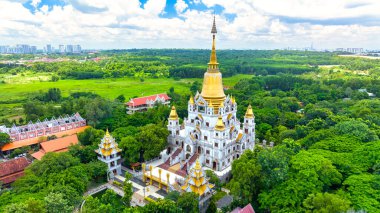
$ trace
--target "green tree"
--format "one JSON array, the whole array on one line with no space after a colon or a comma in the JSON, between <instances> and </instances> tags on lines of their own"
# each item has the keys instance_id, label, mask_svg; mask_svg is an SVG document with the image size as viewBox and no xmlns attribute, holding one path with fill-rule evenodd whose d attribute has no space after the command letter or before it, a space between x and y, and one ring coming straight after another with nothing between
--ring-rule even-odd
<instances>
[{"instance_id":1,"label":"green tree","mask_svg":"<svg viewBox=\"0 0 380 213\"><path fill-rule=\"evenodd\" d=\"M90 127L91 128L84 129L86 130L78 134L78 138L82 145L86 145L84 146L91 145L95 145L99 144L101 139L103 138L105 133L104 132L103 130L98 130L94 128Z\"/></svg>"},{"instance_id":2,"label":"green tree","mask_svg":"<svg viewBox=\"0 0 380 213\"><path fill-rule=\"evenodd\" d=\"M148 160L158 156L161 151L167 146L167 137L169 134L168 129L160 125L149 124L147 125L139 128L139 132L136 136L136 140L140 143L141 143L140 156L140 160L145 159L143 160Z\"/></svg>"},{"instance_id":3,"label":"green tree","mask_svg":"<svg viewBox=\"0 0 380 213\"><path fill-rule=\"evenodd\" d=\"M68 213L73 211L73 207L69 205L67 200L64 199L62 194L58 193L50 193L44 198L46 205L46 209L48 213L63 213L67 212Z\"/></svg>"},{"instance_id":4,"label":"green tree","mask_svg":"<svg viewBox=\"0 0 380 213\"><path fill-rule=\"evenodd\" d=\"M20 203L14 203L9 205L5 208L5 212L8 213L42 213L46 212L44 202L40 200L38 200L34 198L30 198L25 201Z\"/></svg>"},{"instance_id":5,"label":"green tree","mask_svg":"<svg viewBox=\"0 0 380 213\"><path fill-rule=\"evenodd\" d=\"M170 213L178 213L182 212L178 205L173 201L171 200L166 200L168 199L161 200L159 199L158 201L154 202L152 202L143 207L138 210L139 211L143 213L163 213L161 212Z\"/></svg>"},{"instance_id":6,"label":"green tree","mask_svg":"<svg viewBox=\"0 0 380 213\"><path fill-rule=\"evenodd\" d=\"M180 208L185 212L191 213L195 213L199 212L199 206L198 195L192 192L186 192L182 194L181 194L177 201L177 204L179 208Z\"/></svg>"},{"instance_id":7,"label":"green tree","mask_svg":"<svg viewBox=\"0 0 380 213\"><path fill-rule=\"evenodd\" d=\"M132 136L129 136L122 138L119 144L119 147L123 150L123 154L126 159L127 163L131 163L136 162L139 160L140 156L140 151L142 148L142 143L136 140L136 138Z\"/></svg>"},{"instance_id":8,"label":"green tree","mask_svg":"<svg viewBox=\"0 0 380 213\"><path fill-rule=\"evenodd\" d=\"M350 199L355 210L363 210L369 212L377 212L380 208L380 188L378 187L380 184L380 179L378 175L374 175L365 173L362 174L352 175L345 180L343 184L345 188L350 195L349 199Z\"/></svg>"},{"instance_id":9,"label":"green tree","mask_svg":"<svg viewBox=\"0 0 380 213\"><path fill-rule=\"evenodd\" d=\"M0 148L4 146L6 144L10 143L11 141L10 136L8 134L4 133L0 133Z\"/></svg>"},{"instance_id":10,"label":"green tree","mask_svg":"<svg viewBox=\"0 0 380 213\"><path fill-rule=\"evenodd\" d=\"M318 193L316 194L311 194L303 201L303 205L307 210L307 212L323 213L336 212L346 212L350 207L350 201L336 194L324 193Z\"/></svg>"},{"instance_id":11,"label":"green tree","mask_svg":"<svg viewBox=\"0 0 380 213\"><path fill-rule=\"evenodd\" d=\"M245 203L252 202L257 196L260 190L260 186L261 168L257 161L257 157L254 151L248 150L239 158L233 161L232 168L232 174L233 178L229 184L232 194L235 198L240 199ZM258 148L255 148L255 151L258 152Z\"/></svg>"},{"instance_id":12,"label":"green tree","mask_svg":"<svg viewBox=\"0 0 380 213\"><path fill-rule=\"evenodd\" d=\"M130 180L132 176L128 173L125 174L125 179L123 187L124 195L122 199L123 203L128 207L130 206L130 203L132 199L133 193L133 189L132 184Z\"/></svg>"},{"instance_id":13,"label":"green tree","mask_svg":"<svg viewBox=\"0 0 380 213\"><path fill-rule=\"evenodd\" d=\"M120 101L122 103L124 103L126 99L125 99L124 95L119 95L118 98L117 96L115 100Z\"/></svg>"},{"instance_id":14,"label":"green tree","mask_svg":"<svg viewBox=\"0 0 380 213\"><path fill-rule=\"evenodd\" d=\"M44 101L47 102L51 101L56 102L60 100L61 98L61 92L59 88L50 88L46 94L45 93Z\"/></svg>"},{"instance_id":15,"label":"green tree","mask_svg":"<svg viewBox=\"0 0 380 213\"><path fill-rule=\"evenodd\" d=\"M378 140L379 139L375 132L369 129L369 127L364 123L357 120L352 120L348 121L345 121L337 124L334 129L335 129L338 134L346 134L354 136L361 140L365 142L374 141Z\"/></svg>"},{"instance_id":16,"label":"green tree","mask_svg":"<svg viewBox=\"0 0 380 213\"><path fill-rule=\"evenodd\" d=\"M217 208L216 204L214 200L212 200L209 205L206 211L206 213L216 213L217 212Z\"/></svg>"},{"instance_id":17,"label":"green tree","mask_svg":"<svg viewBox=\"0 0 380 213\"><path fill-rule=\"evenodd\" d=\"M214 171L210 170L206 170L205 173L206 171L206 175L209 179L209 182L215 185L216 189L219 189L220 191L221 186L221 182L219 178L215 173Z\"/></svg>"}]
</instances>

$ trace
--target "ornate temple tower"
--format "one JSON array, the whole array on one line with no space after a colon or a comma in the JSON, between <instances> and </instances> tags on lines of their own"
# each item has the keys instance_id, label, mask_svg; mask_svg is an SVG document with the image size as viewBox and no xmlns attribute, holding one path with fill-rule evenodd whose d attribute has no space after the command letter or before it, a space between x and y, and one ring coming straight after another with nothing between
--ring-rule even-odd
<instances>
[{"instance_id":1,"label":"ornate temple tower","mask_svg":"<svg viewBox=\"0 0 380 213\"><path fill-rule=\"evenodd\" d=\"M121 173L121 167L120 158L121 160L120 152L122 151L119 147L118 149L118 144L116 143L114 138L109 134L108 129L107 129L106 133L100 144L98 146L100 147L94 152L96 152L98 156L98 160L99 160L107 164L108 168L108 171L110 171L115 175L120 175Z\"/></svg>"},{"instance_id":2,"label":"ornate temple tower","mask_svg":"<svg viewBox=\"0 0 380 213\"><path fill-rule=\"evenodd\" d=\"M193 192L197 194L197 195L201 197L208 193L210 193L212 189L214 186L213 184L209 184L208 179L207 179L204 171L200 164L199 160L197 160L195 164L191 170L190 171L185 181L185 183L181 188L183 191L188 192Z\"/></svg>"},{"instance_id":3,"label":"ornate temple tower","mask_svg":"<svg viewBox=\"0 0 380 213\"><path fill-rule=\"evenodd\" d=\"M237 103L233 97L225 95L222 82L222 75L219 70L219 64L217 60L215 43L217 31L214 17L212 29L212 49L207 71L204 75L203 85L201 93L198 92L193 98L191 95L188 105L188 116L180 127L178 120L178 116L173 106L169 118L168 129L171 133L168 138L169 146L163 156L165 162L161 168L169 168L179 163L182 172L177 172L177 174L189 173L190 169L194 164L196 159L199 159L200 164L217 172L217 175L223 175L227 173L231 170L231 164L234 159L239 158L242 153L247 149L253 149L255 142L255 127L253 111L251 106L248 107L244 120L243 129L236 115L237 109Z\"/></svg>"}]
</instances>

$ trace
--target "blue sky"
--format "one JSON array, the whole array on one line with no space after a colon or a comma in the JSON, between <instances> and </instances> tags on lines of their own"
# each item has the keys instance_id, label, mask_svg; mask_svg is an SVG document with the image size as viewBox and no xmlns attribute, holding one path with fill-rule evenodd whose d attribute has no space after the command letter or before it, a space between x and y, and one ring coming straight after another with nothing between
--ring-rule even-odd
<instances>
[{"instance_id":1,"label":"blue sky","mask_svg":"<svg viewBox=\"0 0 380 213\"><path fill-rule=\"evenodd\" d=\"M210 29L213 15L216 16L218 31L217 42L218 48L229 49L268 49L292 47L307 47L313 43L315 48L361 47L369 49L380 49L380 1L373 0L235 0L83 0L0 0L0 45L12 45L21 43L34 44L40 47L48 43L55 45L72 43L80 44L85 48L100 48L104 49L121 48L210 48Z\"/></svg>"}]
</instances>

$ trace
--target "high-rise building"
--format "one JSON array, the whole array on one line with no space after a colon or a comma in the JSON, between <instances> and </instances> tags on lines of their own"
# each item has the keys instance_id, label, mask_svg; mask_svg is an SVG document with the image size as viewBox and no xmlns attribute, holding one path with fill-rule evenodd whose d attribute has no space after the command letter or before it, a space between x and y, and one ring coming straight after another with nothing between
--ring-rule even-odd
<instances>
[{"instance_id":1,"label":"high-rise building","mask_svg":"<svg viewBox=\"0 0 380 213\"><path fill-rule=\"evenodd\" d=\"M47 44L46 47L45 52L48 53L48 54L53 52L52 49L52 48L51 44Z\"/></svg>"},{"instance_id":2,"label":"high-rise building","mask_svg":"<svg viewBox=\"0 0 380 213\"><path fill-rule=\"evenodd\" d=\"M65 53L65 46L63 45L59 45L59 53L62 53L60 54Z\"/></svg>"},{"instance_id":3,"label":"high-rise building","mask_svg":"<svg viewBox=\"0 0 380 213\"><path fill-rule=\"evenodd\" d=\"M81 46L79 45L73 45L73 53L81 53Z\"/></svg>"},{"instance_id":4,"label":"high-rise building","mask_svg":"<svg viewBox=\"0 0 380 213\"><path fill-rule=\"evenodd\" d=\"M68 53L73 53L73 45L66 45L66 47L65 52Z\"/></svg>"}]
</instances>

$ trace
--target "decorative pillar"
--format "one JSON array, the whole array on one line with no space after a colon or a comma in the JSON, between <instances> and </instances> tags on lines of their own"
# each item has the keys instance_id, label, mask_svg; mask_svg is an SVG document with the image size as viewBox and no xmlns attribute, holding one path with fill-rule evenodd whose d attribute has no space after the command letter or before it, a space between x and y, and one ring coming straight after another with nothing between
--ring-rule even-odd
<instances>
[{"instance_id":1,"label":"decorative pillar","mask_svg":"<svg viewBox=\"0 0 380 213\"><path fill-rule=\"evenodd\" d=\"M167 193L169 193L169 179L170 175L171 174L167 173Z\"/></svg>"},{"instance_id":2,"label":"decorative pillar","mask_svg":"<svg viewBox=\"0 0 380 213\"><path fill-rule=\"evenodd\" d=\"M158 170L159 174L159 189L163 188L162 187L161 180L161 174L162 170L160 169Z\"/></svg>"},{"instance_id":3,"label":"decorative pillar","mask_svg":"<svg viewBox=\"0 0 380 213\"><path fill-rule=\"evenodd\" d=\"M150 170L150 184L151 186L153 184L152 179L153 179L152 176L153 178L152 174L152 170L153 168L151 164L149 168Z\"/></svg>"},{"instance_id":4,"label":"decorative pillar","mask_svg":"<svg viewBox=\"0 0 380 213\"><path fill-rule=\"evenodd\" d=\"M146 182L146 173L145 175L146 169L146 165L144 162L142 165L143 178L143 182Z\"/></svg>"}]
</instances>

